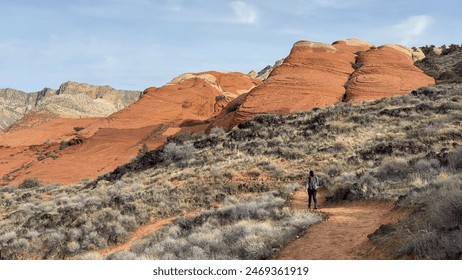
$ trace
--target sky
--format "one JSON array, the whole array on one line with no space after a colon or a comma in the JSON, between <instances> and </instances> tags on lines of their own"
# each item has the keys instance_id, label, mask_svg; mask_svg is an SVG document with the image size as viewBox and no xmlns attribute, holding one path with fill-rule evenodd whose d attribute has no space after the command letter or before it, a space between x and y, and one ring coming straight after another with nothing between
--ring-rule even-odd
<instances>
[{"instance_id":1,"label":"sky","mask_svg":"<svg viewBox=\"0 0 462 280\"><path fill-rule=\"evenodd\" d=\"M95 85L109 85L118 89L142 90L151 86L160 87L182 73L213 70L247 72L261 69L288 55L293 44L300 39L328 43L347 38L358 38L374 44L397 43L411 47L427 45L462 44L462 0L437 1L353 0L241 0L237 1L183 0L0 0L0 88L12 88L29 92L38 91L46 87L57 88L66 81L84 82Z\"/></svg>"}]
</instances>

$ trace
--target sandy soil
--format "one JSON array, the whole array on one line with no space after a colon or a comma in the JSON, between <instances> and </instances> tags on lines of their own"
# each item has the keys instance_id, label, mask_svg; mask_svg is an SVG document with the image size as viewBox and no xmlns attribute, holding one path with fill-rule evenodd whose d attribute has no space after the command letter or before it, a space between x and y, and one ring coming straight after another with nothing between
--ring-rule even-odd
<instances>
[{"instance_id":1,"label":"sandy soil","mask_svg":"<svg viewBox=\"0 0 462 280\"><path fill-rule=\"evenodd\" d=\"M321 191L318 198L319 204L319 211L330 216L327 220L318 224L311 226L307 231L305 235L292 242L281 251L275 259L296 260L306 259L319 260L341 260L364 259L387 259L391 257L385 252L376 250L367 237L383 224L394 223L407 214L406 210L398 209L394 209L393 203L388 201L367 201L334 203L330 204L324 203L325 192ZM295 193L291 203L292 208L300 210L307 209L307 194L303 189Z\"/></svg>"},{"instance_id":2,"label":"sandy soil","mask_svg":"<svg viewBox=\"0 0 462 280\"><path fill-rule=\"evenodd\" d=\"M161 228L168 225L178 218L178 216L174 216L176 217L171 217L163 219L158 220L154 218L151 218L151 223L140 227L132 234L130 240L125 243L120 244L107 248L98 251L99 254L105 257L113 253L121 251L130 249L133 243L147 235L153 231ZM189 217L198 214L201 210L195 210L184 215Z\"/></svg>"}]
</instances>

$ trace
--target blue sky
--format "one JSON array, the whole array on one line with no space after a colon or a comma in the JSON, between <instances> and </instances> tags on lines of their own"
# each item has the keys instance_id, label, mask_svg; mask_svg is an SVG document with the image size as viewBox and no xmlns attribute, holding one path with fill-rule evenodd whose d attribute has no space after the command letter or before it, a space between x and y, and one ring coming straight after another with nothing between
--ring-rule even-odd
<instances>
[{"instance_id":1,"label":"blue sky","mask_svg":"<svg viewBox=\"0 0 462 280\"><path fill-rule=\"evenodd\" d=\"M142 90L150 86L160 86L182 73L212 70L247 72L260 69L287 55L295 42L301 39L329 43L340 39L359 38L377 45L388 43L400 43L409 46L456 44L462 44L462 2L458 0L449 1L339 0L244 0L240 1L170 0L34 0L0 0L0 88L14 88L29 92L40 90L45 87L58 88L61 83L69 80L99 85L107 84L116 88Z\"/></svg>"}]
</instances>

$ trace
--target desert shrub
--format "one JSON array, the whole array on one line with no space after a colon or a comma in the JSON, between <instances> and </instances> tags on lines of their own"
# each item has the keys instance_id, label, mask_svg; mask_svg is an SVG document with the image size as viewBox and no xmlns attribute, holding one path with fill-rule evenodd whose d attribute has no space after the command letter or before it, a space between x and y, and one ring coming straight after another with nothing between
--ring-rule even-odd
<instances>
[{"instance_id":1,"label":"desert shrub","mask_svg":"<svg viewBox=\"0 0 462 280\"><path fill-rule=\"evenodd\" d=\"M74 241L71 241L66 244L66 249L69 254L75 254L79 251L80 247L80 245L78 242Z\"/></svg>"},{"instance_id":2,"label":"desert shrub","mask_svg":"<svg viewBox=\"0 0 462 280\"><path fill-rule=\"evenodd\" d=\"M215 177L218 178L231 178L235 176L236 174L236 173L233 169L229 168L219 167L215 167L211 169L210 174Z\"/></svg>"},{"instance_id":3,"label":"desert shrub","mask_svg":"<svg viewBox=\"0 0 462 280\"><path fill-rule=\"evenodd\" d=\"M405 178L409 175L410 171L410 167L406 159L400 158L394 158L396 159L388 158L390 159L385 159L383 163L379 167L376 174L377 178L384 181L389 180L401 180Z\"/></svg>"},{"instance_id":4,"label":"desert shrub","mask_svg":"<svg viewBox=\"0 0 462 280\"><path fill-rule=\"evenodd\" d=\"M288 195L299 185L287 185L282 193L272 192L256 197L239 200L230 196L226 199L223 206L218 208L201 212L198 216L190 218L180 218L173 224L161 230L155 232L143 240L137 241L130 250L130 254L136 254L136 258L151 259L265 259L272 255L288 241L294 238L310 224L318 222L321 218L309 212L294 212L284 206ZM123 256L116 255L109 258L123 259Z\"/></svg>"},{"instance_id":5,"label":"desert shrub","mask_svg":"<svg viewBox=\"0 0 462 280\"><path fill-rule=\"evenodd\" d=\"M462 147L459 147L450 155L448 159L449 165L450 167L455 169L458 170L462 170Z\"/></svg>"},{"instance_id":6,"label":"desert shrub","mask_svg":"<svg viewBox=\"0 0 462 280\"><path fill-rule=\"evenodd\" d=\"M363 65L363 63L355 62L357 63L351 63L352 68L355 70L356 70L360 69Z\"/></svg>"},{"instance_id":7,"label":"desert shrub","mask_svg":"<svg viewBox=\"0 0 462 280\"><path fill-rule=\"evenodd\" d=\"M448 190L443 190L437 197L435 203L430 204L428 211L430 215L429 214L429 219L432 226L433 227L441 229L456 229L462 225L462 192L461 188L457 189L452 188Z\"/></svg>"},{"instance_id":8,"label":"desert shrub","mask_svg":"<svg viewBox=\"0 0 462 280\"><path fill-rule=\"evenodd\" d=\"M19 188L24 189L31 189L38 188L42 186L42 182L39 180L35 178L26 178L19 186Z\"/></svg>"},{"instance_id":9,"label":"desert shrub","mask_svg":"<svg viewBox=\"0 0 462 280\"><path fill-rule=\"evenodd\" d=\"M169 161L179 162L190 159L192 155L196 152L196 150L194 146L190 144L186 145L179 145L175 143L169 143L164 147L163 152L163 156L165 160L171 160Z\"/></svg>"},{"instance_id":10,"label":"desert shrub","mask_svg":"<svg viewBox=\"0 0 462 280\"><path fill-rule=\"evenodd\" d=\"M304 158L307 154L306 152L301 150L302 149L296 149L288 147L279 147L273 152L283 158L292 160Z\"/></svg>"},{"instance_id":11,"label":"desert shrub","mask_svg":"<svg viewBox=\"0 0 462 280\"><path fill-rule=\"evenodd\" d=\"M17 236L16 232L12 231L8 231L10 232L6 232L0 235L0 244L6 244L13 241Z\"/></svg>"},{"instance_id":12,"label":"desert shrub","mask_svg":"<svg viewBox=\"0 0 462 280\"><path fill-rule=\"evenodd\" d=\"M226 100L226 96L224 95L218 95L220 96L216 96L215 99L216 102L225 101Z\"/></svg>"},{"instance_id":13,"label":"desert shrub","mask_svg":"<svg viewBox=\"0 0 462 280\"><path fill-rule=\"evenodd\" d=\"M460 259L462 255L462 197L462 190L458 189L452 189L432 193L433 198L431 204L425 209L423 213L411 216L405 225L409 231L414 233L410 239L405 243L397 253L401 257L408 255L412 255L420 259Z\"/></svg>"},{"instance_id":14,"label":"desert shrub","mask_svg":"<svg viewBox=\"0 0 462 280\"><path fill-rule=\"evenodd\" d=\"M436 159L420 159L414 164L413 168L414 172L418 174L423 178L428 179L435 177L439 172L440 170L440 162Z\"/></svg>"},{"instance_id":15,"label":"desert shrub","mask_svg":"<svg viewBox=\"0 0 462 280\"><path fill-rule=\"evenodd\" d=\"M209 135L212 136L221 137L219 136L224 136L226 133L224 129L220 127L215 127L211 129Z\"/></svg>"},{"instance_id":16,"label":"desert shrub","mask_svg":"<svg viewBox=\"0 0 462 280\"><path fill-rule=\"evenodd\" d=\"M69 141L62 141L60 144L59 150L62 150L70 146Z\"/></svg>"},{"instance_id":17,"label":"desert shrub","mask_svg":"<svg viewBox=\"0 0 462 280\"><path fill-rule=\"evenodd\" d=\"M143 143L142 147L138 150L137 158L140 158L146 154L149 150L148 145L147 147L146 143Z\"/></svg>"},{"instance_id":18,"label":"desert shrub","mask_svg":"<svg viewBox=\"0 0 462 280\"><path fill-rule=\"evenodd\" d=\"M234 111L238 110L241 105L241 103L236 102L232 102L231 104L227 106L226 111L228 113L234 112Z\"/></svg>"},{"instance_id":19,"label":"desert shrub","mask_svg":"<svg viewBox=\"0 0 462 280\"><path fill-rule=\"evenodd\" d=\"M347 146L342 142L339 141L335 142L329 147L324 150L328 152L331 153L339 153L344 151L347 150Z\"/></svg>"},{"instance_id":20,"label":"desert shrub","mask_svg":"<svg viewBox=\"0 0 462 280\"><path fill-rule=\"evenodd\" d=\"M277 115L271 114L260 114L262 115L258 115L252 120L262 125L268 126L272 126L281 124L281 120Z\"/></svg>"},{"instance_id":21,"label":"desert shrub","mask_svg":"<svg viewBox=\"0 0 462 280\"><path fill-rule=\"evenodd\" d=\"M341 168L336 165L331 165L327 168L327 172L328 176L332 177L332 178L340 175L341 171Z\"/></svg>"},{"instance_id":22,"label":"desert shrub","mask_svg":"<svg viewBox=\"0 0 462 280\"><path fill-rule=\"evenodd\" d=\"M197 136L189 131L184 131L186 132L180 132L174 135L168 136L167 141L169 143L182 144L188 141L194 140Z\"/></svg>"}]
</instances>

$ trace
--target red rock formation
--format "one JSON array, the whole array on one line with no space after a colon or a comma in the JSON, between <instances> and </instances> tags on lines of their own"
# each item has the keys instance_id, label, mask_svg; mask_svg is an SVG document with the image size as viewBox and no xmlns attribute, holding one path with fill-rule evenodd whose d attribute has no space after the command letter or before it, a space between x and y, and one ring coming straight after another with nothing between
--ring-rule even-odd
<instances>
[{"instance_id":1,"label":"red rock formation","mask_svg":"<svg viewBox=\"0 0 462 280\"><path fill-rule=\"evenodd\" d=\"M426 75L421 70L414 66L411 53L405 48L397 45L386 45L381 47L372 49L362 53L357 59L357 63L362 66L353 74L348 82L346 93L346 101L357 102L375 99L385 97L390 97L405 94L415 89L435 83L434 79Z\"/></svg>"},{"instance_id":2,"label":"red rock formation","mask_svg":"<svg viewBox=\"0 0 462 280\"><path fill-rule=\"evenodd\" d=\"M5 146L0 147L0 175L1 184L17 184L26 178L37 178L47 183L73 183L85 178L94 178L99 175L106 173L127 162L136 155L144 142L152 149L162 145L167 137L181 130L204 131L206 127L205 121L220 112L219 110L240 93L248 91L262 82L240 73L205 72L207 73L188 74L160 88L147 88L142 98L128 107L106 118L78 119L50 118L44 121L36 122L34 116L27 116L22 125L17 127L9 133L0 134L0 143ZM62 140L74 144L60 150ZM30 126L26 123L34 121L38 126ZM182 128L184 122L189 122L188 127ZM74 127L84 128L77 132Z\"/></svg>"},{"instance_id":3,"label":"red rock formation","mask_svg":"<svg viewBox=\"0 0 462 280\"><path fill-rule=\"evenodd\" d=\"M163 144L168 137L182 131L203 132L212 120L211 127L218 126L230 128L259 114L270 113L283 114L331 105L343 100L360 101L403 94L419 87L434 83L434 80L413 66L411 53L406 49L394 45L376 48L369 44L355 39L336 41L333 45L303 41L297 42L284 62L274 69L264 83L241 73L208 72L183 74L161 88L147 88L143 97L132 105L106 118L80 119L71 120L52 116L29 115L7 133L0 134L0 176L1 184L17 184L26 178L37 178L45 182L73 183L84 178L91 179L127 162L136 155L143 142L150 148L155 148ZM83 127L77 132L74 127Z\"/></svg>"},{"instance_id":4,"label":"red rock formation","mask_svg":"<svg viewBox=\"0 0 462 280\"><path fill-rule=\"evenodd\" d=\"M250 92L231 102L214 121L212 125L230 128L259 114L270 113L283 114L336 104L345 100L354 102L392 96L401 95L423 86L434 84L434 79L426 75L413 64L412 54L410 50L396 45L388 45L378 48L366 42L355 39L335 41L332 45L304 41L296 42L289 55L280 66L275 68L263 85L257 87Z\"/></svg>"},{"instance_id":5,"label":"red rock formation","mask_svg":"<svg viewBox=\"0 0 462 280\"><path fill-rule=\"evenodd\" d=\"M270 113L285 114L298 111L310 110L314 107L321 107L334 104L342 100L345 93L344 85L354 70L351 66L355 61L357 51L368 49L370 45L358 41L352 42L346 40L337 42L333 45L304 41L296 42L289 55L282 64L274 69L264 84L256 88L240 99L228 106L238 107L236 102L242 103L237 110L226 109L232 116L221 114L213 124L230 128L239 123L252 118L257 114Z\"/></svg>"}]
</instances>

